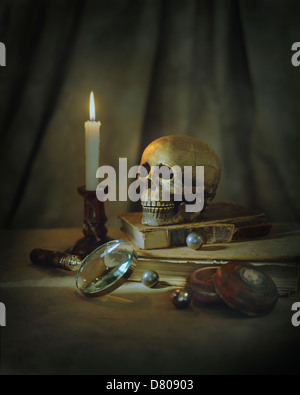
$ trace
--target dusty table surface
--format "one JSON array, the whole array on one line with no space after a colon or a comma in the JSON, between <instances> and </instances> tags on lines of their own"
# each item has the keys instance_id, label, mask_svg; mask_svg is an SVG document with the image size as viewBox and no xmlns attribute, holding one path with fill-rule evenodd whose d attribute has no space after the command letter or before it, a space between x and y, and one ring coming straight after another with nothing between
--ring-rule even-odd
<instances>
[{"instance_id":1,"label":"dusty table surface","mask_svg":"<svg viewBox=\"0 0 300 395\"><path fill-rule=\"evenodd\" d=\"M173 288L148 289L140 283L128 282L109 295L97 298L86 298L75 290L75 273L52 268L41 268L30 263L29 256L32 249L41 248L64 251L83 235L80 229L46 229L40 230L13 230L1 231L0 300L6 306L6 326L1 328L1 374L43 374L156 375L241 374L300 374L300 328L292 325L292 304L300 301L300 293L286 298L280 298L273 311L265 317L253 318L245 317L225 306L192 306L183 310L176 309L171 302L170 295Z\"/></svg>"}]
</instances>

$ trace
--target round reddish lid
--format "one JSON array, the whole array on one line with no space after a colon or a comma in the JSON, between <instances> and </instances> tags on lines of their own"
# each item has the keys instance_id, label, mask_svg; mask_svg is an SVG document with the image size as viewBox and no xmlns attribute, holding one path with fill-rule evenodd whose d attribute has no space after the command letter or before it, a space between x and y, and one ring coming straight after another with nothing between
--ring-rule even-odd
<instances>
[{"instance_id":1,"label":"round reddish lid","mask_svg":"<svg viewBox=\"0 0 300 395\"><path fill-rule=\"evenodd\" d=\"M211 267L207 268L202 268L198 269L191 273L191 275L187 278L186 285L187 289L189 290L191 294L193 299L199 302L203 302L207 303L216 302L221 300L218 294L216 293L214 283L214 276L218 268L219 267Z\"/></svg>"},{"instance_id":2,"label":"round reddish lid","mask_svg":"<svg viewBox=\"0 0 300 395\"><path fill-rule=\"evenodd\" d=\"M226 304L240 312L250 316L260 316L269 313L277 303L278 295L276 287L271 277L262 271L257 267L249 263L236 261L222 265L217 271L214 277L214 283L215 289L220 298L224 300Z\"/></svg>"}]
</instances>

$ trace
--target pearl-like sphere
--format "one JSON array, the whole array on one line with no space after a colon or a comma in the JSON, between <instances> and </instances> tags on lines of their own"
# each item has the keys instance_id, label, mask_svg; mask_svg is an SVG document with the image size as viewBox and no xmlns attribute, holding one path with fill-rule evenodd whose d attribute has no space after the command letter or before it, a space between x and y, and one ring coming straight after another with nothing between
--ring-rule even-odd
<instances>
[{"instance_id":1,"label":"pearl-like sphere","mask_svg":"<svg viewBox=\"0 0 300 395\"><path fill-rule=\"evenodd\" d=\"M202 247L202 246L204 243L203 237L199 233L195 232L191 232L186 238L186 245L190 248L196 250L197 250Z\"/></svg>"},{"instance_id":2,"label":"pearl-like sphere","mask_svg":"<svg viewBox=\"0 0 300 395\"><path fill-rule=\"evenodd\" d=\"M172 292L171 299L173 304L178 308L184 308L188 307L191 301L191 296L189 292L185 289L176 289L176 290Z\"/></svg>"},{"instance_id":3,"label":"pearl-like sphere","mask_svg":"<svg viewBox=\"0 0 300 395\"><path fill-rule=\"evenodd\" d=\"M158 283L159 279L159 276L157 272L153 270L147 270L142 274L141 279L142 283L146 286L150 288L154 287Z\"/></svg>"}]
</instances>

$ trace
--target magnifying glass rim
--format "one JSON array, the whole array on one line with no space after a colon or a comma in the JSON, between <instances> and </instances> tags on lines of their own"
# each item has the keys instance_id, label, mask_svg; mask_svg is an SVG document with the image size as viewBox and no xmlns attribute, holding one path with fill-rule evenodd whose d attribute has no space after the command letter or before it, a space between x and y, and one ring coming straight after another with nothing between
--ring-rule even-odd
<instances>
[{"instance_id":1,"label":"magnifying glass rim","mask_svg":"<svg viewBox=\"0 0 300 395\"><path fill-rule=\"evenodd\" d=\"M109 293L115 290L121 285L130 277L136 266L137 258L138 260L137 254L135 249L131 243L125 240L112 240L100 246L87 256L85 258L82 262L76 276L76 286L79 291L86 296L92 297L97 296L101 296ZM121 243L131 247L133 253L132 257L131 262L124 274L121 277L105 288L101 290L93 292L88 292L83 290L78 287L78 279L80 274L85 267L88 263L92 256L98 252L102 249L104 250L111 245Z\"/></svg>"}]
</instances>

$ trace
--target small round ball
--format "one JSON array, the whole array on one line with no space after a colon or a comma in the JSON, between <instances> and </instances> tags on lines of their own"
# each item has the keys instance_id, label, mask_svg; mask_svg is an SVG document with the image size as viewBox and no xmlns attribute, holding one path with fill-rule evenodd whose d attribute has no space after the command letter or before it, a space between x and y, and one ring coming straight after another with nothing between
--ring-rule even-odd
<instances>
[{"instance_id":1,"label":"small round ball","mask_svg":"<svg viewBox=\"0 0 300 395\"><path fill-rule=\"evenodd\" d=\"M204 243L203 237L199 233L195 232L193 232L189 234L186 239L186 245L190 248L196 250L200 249Z\"/></svg>"},{"instance_id":2,"label":"small round ball","mask_svg":"<svg viewBox=\"0 0 300 395\"><path fill-rule=\"evenodd\" d=\"M158 284L159 279L159 276L157 272L153 270L147 270L142 274L141 279L142 283L147 287L151 288Z\"/></svg>"},{"instance_id":3,"label":"small round ball","mask_svg":"<svg viewBox=\"0 0 300 395\"><path fill-rule=\"evenodd\" d=\"M176 290L172 292L171 299L173 304L178 308L184 308L188 307L191 301L191 296L189 292L185 289L176 289Z\"/></svg>"}]
</instances>

